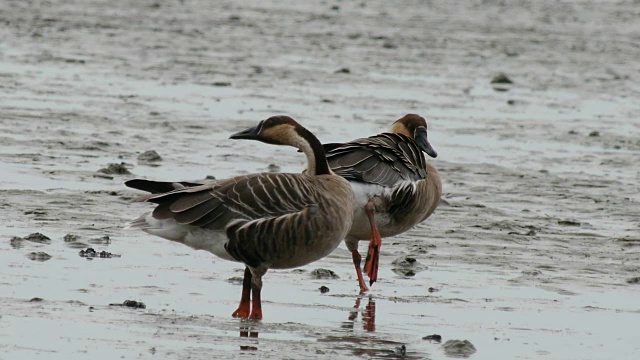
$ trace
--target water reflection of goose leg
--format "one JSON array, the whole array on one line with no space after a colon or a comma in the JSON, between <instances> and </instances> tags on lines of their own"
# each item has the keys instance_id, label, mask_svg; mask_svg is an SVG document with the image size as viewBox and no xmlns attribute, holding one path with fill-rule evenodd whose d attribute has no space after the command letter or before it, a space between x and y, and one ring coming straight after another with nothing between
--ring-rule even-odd
<instances>
[{"instance_id":1,"label":"water reflection of goose leg","mask_svg":"<svg viewBox=\"0 0 640 360\"><path fill-rule=\"evenodd\" d=\"M368 332L375 332L375 319L376 305L373 296L369 295L368 302L362 314L363 326L364 330ZM357 296L353 309L349 313L349 318L350 323L349 328L353 328L353 323L357 318L360 311L359 307L363 296Z\"/></svg>"},{"instance_id":2,"label":"water reflection of goose leg","mask_svg":"<svg viewBox=\"0 0 640 360\"><path fill-rule=\"evenodd\" d=\"M248 326L241 326L240 329L240 337L243 338L258 338L259 332L257 331L252 331L252 328ZM255 346L244 345L240 345L240 350L257 350L259 349Z\"/></svg>"},{"instance_id":3,"label":"water reflection of goose leg","mask_svg":"<svg viewBox=\"0 0 640 360\"><path fill-rule=\"evenodd\" d=\"M369 296L369 300L364 312L362 315L362 318L364 322L363 327L365 331L370 332L375 332L375 320L376 306L375 301L372 296Z\"/></svg>"},{"instance_id":4,"label":"water reflection of goose leg","mask_svg":"<svg viewBox=\"0 0 640 360\"><path fill-rule=\"evenodd\" d=\"M360 303L362 298L361 296L358 296L356 300L355 304L352 310L350 311L349 316L349 320L351 321L355 321L357 318L359 310Z\"/></svg>"}]
</instances>

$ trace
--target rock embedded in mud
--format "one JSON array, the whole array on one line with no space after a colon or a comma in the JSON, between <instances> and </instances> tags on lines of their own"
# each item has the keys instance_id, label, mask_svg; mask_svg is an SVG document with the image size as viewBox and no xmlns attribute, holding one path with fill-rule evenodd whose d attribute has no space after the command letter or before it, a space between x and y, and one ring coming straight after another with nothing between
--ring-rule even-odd
<instances>
[{"instance_id":1,"label":"rock embedded in mud","mask_svg":"<svg viewBox=\"0 0 640 360\"><path fill-rule=\"evenodd\" d=\"M226 281L233 284L242 284L244 280L244 278L242 277L230 277L232 278L228 278Z\"/></svg>"},{"instance_id":2,"label":"rock embedded in mud","mask_svg":"<svg viewBox=\"0 0 640 360\"><path fill-rule=\"evenodd\" d=\"M640 284L640 277L633 277L628 279L625 281L629 284Z\"/></svg>"},{"instance_id":3,"label":"rock embedded in mud","mask_svg":"<svg viewBox=\"0 0 640 360\"><path fill-rule=\"evenodd\" d=\"M79 241L80 240L80 236L79 235L71 234L66 234L63 238L63 240L68 247L72 248L79 249L87 247L87 244L84 243Z\"/></svg>"},{"instance_id":4,"label":"rock embedded in mud","mask_svg":"<svg viewBox=\"0 0 640 360\"><path fill-rule=\"evenodd\" d=\"M423 271L427 269L427 267L419 263L415 258L408 256L401 256L393 261L392 264L393 266L392 271L397 274L403 276L411 277L416 275L416 273Z\"/></svg>"},{"instance_id":5,"label":"rock embedded in mud","mask_svg":"<svg viewBox=\"0 0 640 360\"><path fill-rule=\"evenodd\" d=\"M491 80L491 84L513 84L513 82L506 74L502 73L500 73L500 74L496 76Z\"/></svg>"},{"instance_id":6,"label":"rock embedded in mud","mask_svg":"<svg viewBox=\"0 0 640 360\"><path fill-rule=\"evenodd\" d=\"M144 152L137 157L138 162L143 163L151 163L158 162L163 160L161 156L154 150L150 150Z\"/></svg>"},{"instance_id":7,"label":"rock embedded in mud","mask_svg":"<svg viewBox=\"0 0 640 360\"><path fill-rule=\"evenodd\" d=\"M107 245L111 243L111 241L108 235L106 235L99 238L94 238L87 241L91 244L100 245Z\"/></svg>"},{"instance_id":8,"label":"rock embedded in mud","mask_svg":"<svg viewBox=\"0 0 640 360\"><path fill-rule=\"evenodd\" d=\"M51 255L48 254L44 252L32 252L26 256L30 259L30 260L42 262L46 261L52 258Z\"/></svg>"},{"instance_id":9,"label":"rock embedded in mud","mask_svg":"<svg viewBox=\"0 0 640 360\"><path fill-rule=\"evenodd\" d=\"M600 136L600 135L599 131L591 131L588 136L591 137L596 137Z\"/></svg>"},{"instance_id":10,"label":"rock embedded in mud","mask_svg":"<svg viewBox=\"0 0 640 360\"><path fill-rule=\"evenodd\" d=\"M501 73L495 77L491 80L491 84L494 90L499 91L508 91L513 86L513 82L508 76L503 73Z\"/></svg>"},{"instance_id":11,"label":"rock embedded in mud","mask_svg":"<svg viewBox=\"0 0 640 360\"><path fill-rule=\"evenodd\" d=\"M467 340L447 340L442 346L446 355L453 357L467 357L473 354L477 351L475 347L472 343Z\"/></svg>"},{"instance_id":12,"label":"rock embedded in mud","mask_svg":"<svg viewBox=\"0 0 640 360\"><path fill-rule=\"evenodd\" d=\"M79 235L71 234L67 234L63 237L63 241L66 242L77 242L80 238L80 236Z\"/></svg>"},{"instance_id":13,"label":"rock embedded in mud","mask_svg":"<svg viewBox=\"0 0 640 360\"><path fill-rule=\"evenodd\" d=\"M24 240L42 244L49 244L51 243L51 239L45 235L42 234L38 232L37 233L33 233L25 237L24 236Z\"/></svg>"},{"instance_id":14,"label":"rock embedded in mud","mask_svg":"<svg viewBox=\"0 0 640 360\"><path fill-rule=\"evenodd\" d=\"M116 306L133 308L138 309L145 309L146 305L142 302L140 302L132 300L125 300L122 304L114 303L108 305L111 306Z\"/></svg>"},{"instance_id":15,"label":"rock embedded in mud","mask_svg":"<svg viewBox=\"0 0 640 360\"><path fill-rule=\"evenodd\" d=\"M558 220L558 224L560 225L567 226L580 226L581 224L580 222L571 220Z\"/></svg>"},{"instance_id":16,"label":"rock embedded in mud","mask_svg":"<svg viewBox=\"0 0 640 360\"><path fill-rule=\"evenodd\" d=\"M24 247L24 243L23 245L24 240L23 238L14 236L10 240L10 244L12 248L17 249Z\"/></svg>"},{"instance_id":17,"label":"rock embedded in mud","mask_svg":"<svg viewBox=\"0 0 640 360\"><path fill-rule=\"evenodd\" d=\"M39 297L35 297L31 299L30 298L29 302L41 302L45 300Z\"/></svg>"},{"instance_id":18,"label":"rock embedded in mud","mask_svg":"<svg viewBox=\"0 0 640 360\"><path fill-rule=\"evenodd\" d=\"M219 81L211 83L212 86L219 87L228 87L232 85L232 83L230 82Z\"/></svg>"},{"instance_id":19,"label":"rock embedded in mud","mask_svg":"<svg viewBox=\"0 0 640 360\"><path fill-rule=\"evenodd\" d=\"M327 269L319 268L314 270L309 274L315 279L339 279L339 277L334 271Z\"/></svg>"},{"instance_id":20,"label":"rock embedded in mud","mask_svg":"<svg viewBox=\"0 0 640 360\"><path fill-rule=\"evenodd\" d=\"M269 166L267 168L268 171L272 173L277 173L281 171L281 167L275 164L269 164Z\"/></svg>"},{"instance_id":21,"label":"rock embedded in mud","mask_svg":"<svg viewBox=\"0 0 640 360\"><path fill-rule=\"evenodd\" d=\"M349 74L351 73L350 69L345 67L346 68L342 68L335 71L336 74Z\"/></svg>"},{"instance_id":22,"label":"rock embedded in mud","mask_svg":"<svg viewBox=\"0 0 640 360\"><path fill-rule=\"evenodd\" d=\"M437 334L433 334L431 335L425 336L421 339L439 343L442 341L442 336Z\"/></svg>"},{"instance_id":23,"label":"rock embedded in mud","mask_svg":"<svg viewBox=\"0 0 640 360\"><path fill-rule=\"evenodd\" d=\"M319 291L323 294L328 292L331 290L326 286L321 286L319 289Z\"/></svg>"},{"instance_id":24,"label":"rock embedded in mud","mask_svg":"<svg viewBox=\"0 0 640 360\"><path fill-rule=\"evenodd\" d=\"M98 252L94 250L96 249L90 248L85 249L87 250L82 250L79 252L79 256L89 259L98 258L106 258L121 257L121 255L112 254L112 253L104 251Z\"/></svg>"},{"instance_id":25,"label":"rock embedded in mud","mask_svg":"<svg viewBox=\"0 0 640 360\"><path fill-rule=\"evenodd\" d=\"M129 175L132 173L126 168L126 164L123 162L119 163L121 164L114 163L110 163L106 168L99 169L98 172L99 173L110 175Z\"/></svg>"}]
</instances>

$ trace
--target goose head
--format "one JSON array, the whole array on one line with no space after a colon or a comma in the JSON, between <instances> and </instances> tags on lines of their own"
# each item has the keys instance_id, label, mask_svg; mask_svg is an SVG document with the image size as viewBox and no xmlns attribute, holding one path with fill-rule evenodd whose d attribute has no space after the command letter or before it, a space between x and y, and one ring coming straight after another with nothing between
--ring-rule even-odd
<instances>
[{"instance_id":1,"label":"goose head","mask_svg":"<svg viewBox=\"0 0 640 360\"><path fill-rule=\"evenodd\" d=\"M255 126L231 135L229 139L242 139L255 140L269 144L280 145L289 145L297 148L307 156L308 164L307 173L317 175L326 174L330 174L330 170L326 158L325 153L319 140L309 131L289 116L279 115L281 116L274 116L262 121Z\"/></svg>"},{"instance_id":2,"label":"goose head","mask_svg":"<svg viewBox=\"0 0 640 360\"><path fill-rule=\"evenodd\" d=\"M413 139L420 148L423 151L433 158L437 158L437 153L428 141L427 126L426 120L421 116L414 114L408 114L393 123L390 129L391 133L401 134Z\"/></svg>"}]
</instances>

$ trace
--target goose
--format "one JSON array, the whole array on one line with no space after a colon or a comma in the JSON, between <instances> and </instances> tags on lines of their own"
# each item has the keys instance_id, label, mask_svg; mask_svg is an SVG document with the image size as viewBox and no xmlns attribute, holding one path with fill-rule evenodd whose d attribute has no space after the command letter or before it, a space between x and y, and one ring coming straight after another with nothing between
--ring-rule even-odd
<instances>
[{"instance_id":1,"label":"goose","mask_svg":"<svg viewBox=\"0 0 640 360\"><path fill-rule=\"evenodd\" d=\"M330 166L333 172L349 180L357 196L358 203L352 227L345 240L346 245L351 254L361 292L369 291L361 270L361 256L358 250L359 240L371 239L365 263L365 271L369 277L371 286L377 279L381 238L401 234L429 217L439 204L442 193L442 183L437 169L424 158L423 152L434 158L438 156L428 140L426 119L416 114L408 114L392 123L389 132L344 143L331 143L323 145ZM185 182L160 182L140 180L135 184L130 184L138 189L151 192L156 191L161 192L200 184Z\"/></svg>"},{"instance_id":2,"label":"goose","mask_svg":"<svg viewBox=\"0 0 640 360\"><path fill-rule=\"evenodd\" d=\"M361 256L357 249L359 240L371 239L364 269L368 276L372 285L377 279L381 238L394 236L404 232L426 219L434 212L440 201L442 193L442 184L437 169L424 158L423 152L434 158L438 156L428 140L426 119L415 114L408 114L393 123L389 132L344 143L323 144L329 165L333 172L349 180L356 195L357 204L353 224L345 242L351 254L361 292L368 291L360 268Z\"/></svg>"},{"instance_id":3,"label":"goose","mask_svg":"<svg viewBox=\"0 0 640 360\"><path fill-rule=\"evenodd\" d=\"M125 182L126 186L150 192L137 200L156 204L155 209L132 221L129 226L160 237L186 245L197 250L206 250L223 259L245 263L242 294L239 306L231 316L259 320L263 317L261 301L262 278L269 269L287 269L303 266L329 255L343 240L351 227L355 208L355 198L349 182L330 170L321 143L312 133L288 116L274 116L262 121L256 126L234 134L229 138L256 140L270 144L294 146L307 156L307 169L305 173L262 173L238 176L201 185L187 182L152 182L136 179Z\"/></svg>"}]
</instances>

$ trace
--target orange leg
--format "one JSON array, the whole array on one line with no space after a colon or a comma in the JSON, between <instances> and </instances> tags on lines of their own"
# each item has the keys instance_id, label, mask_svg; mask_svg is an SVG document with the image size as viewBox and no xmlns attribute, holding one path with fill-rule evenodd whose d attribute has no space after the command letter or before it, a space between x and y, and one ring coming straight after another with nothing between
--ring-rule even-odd
<instances>
[{"instance_id":1,"label":"orange leg","mask_svg":"<svg viewBox=\"0 0 640 360\"><path fill-rule=\"evenodd\" d=\"M352 257L353 261L356 271L359 284L361 293L364 292L368 291L368 287L367 287L362 274L361 265L361 256L356 248L352 252Z\"/></svg>"},{"instance_id":2,"label":"orange leg","mask_svg":"<svg viewBox=\"0 0 640 360\"><path fill-rule=\"evenodd\" d=\"M240 304L238 308L232 315L233 317L244 318L248 318L250 314L250 304L252 277L252 275L249 268L245 268L242 293Z\"/></svg>"},{"instance_id":3,"label":"orange leg","mask_svg":"<svg viewBox=\"0 0 640 360\"><path fill-rule=\"evenodd\" d=\"M381 237L377 229L374 217L374 206L372 201L369 201L365 207L365 212L369 220L372 230L372 238L370 242L368 253L366 258L365 265L364 269L368 276L370 280L370 286L377 280L379 261L380 248L382 241Z\"/></svg>"},{"instance_id":4,"label":"orange leg","mask_svg":"<svg viewBox=\"0 0 640 360\"><path fill-rule=\"evenodd\" d=\"M252 279L251 285L252 295L252 309L249 318L253 320L261 320L263 316L262 317L261 300L261 293L262 283L261 276L254 275Z\"/></svg>"}]
</instances>

